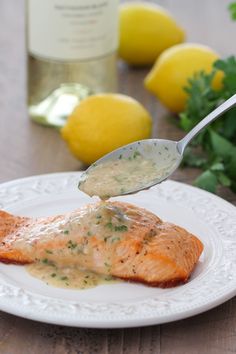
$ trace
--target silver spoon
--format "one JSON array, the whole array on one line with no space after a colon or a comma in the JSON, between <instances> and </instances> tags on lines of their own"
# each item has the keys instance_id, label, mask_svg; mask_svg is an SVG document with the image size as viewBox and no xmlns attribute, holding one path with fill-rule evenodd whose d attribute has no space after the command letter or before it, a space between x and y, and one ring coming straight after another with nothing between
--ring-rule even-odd
<instances>
[{"instance_id":1,"label":"silver spoon","mask_svg":"<svg viewBox=\"0 0 236 354\"><path fill-rule=\"evenodd\" d=\"M177 169L181 162L186 147L193 138L207 126L232 107L236 105L236 93L203 119L183 138L178 142L170 140L158 139L148 139L135 142L124 146L111 152L98 160L83 173L79 184L79 188L86 193L90 195L97 195L103 197L131 194L151 187L161 182L166 179ZM162 172L159 175L157 170L155 176L150 177L147 173L144 178L142 169L135 168L133 172L137 181L139 176L141 181L131 184L128 189L117 189L115 188L113 193L111 193L111 189L106 195L106 189L108 191L109 178L109 173L111 173L115 162L116 164L121 158L121 156L127 167L127 161L134 161L133 158L138 155L142 157L142 159L154 164L156 167L160 166ZM132 182L132 173L128 173L129 182ZM98 192L100 187L100 190L102 185L102 192ZM108 180L106 180L107 176L107 170L108 172ZM105 170L103 167L110 168ZM141 159L138 164L142 163ZM100 178L103 171L102 179ZM99 182L99 186L95 184ZM140 176L136 175L140 173Z\"/></svg>"}]
</instances>

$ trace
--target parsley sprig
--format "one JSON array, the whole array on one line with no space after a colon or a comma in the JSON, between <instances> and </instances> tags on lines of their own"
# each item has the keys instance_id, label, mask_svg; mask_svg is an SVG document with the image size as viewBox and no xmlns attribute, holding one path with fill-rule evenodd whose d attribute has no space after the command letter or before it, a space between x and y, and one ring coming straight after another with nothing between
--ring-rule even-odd
<instances>
[{"instance_id":1,"label":"parsley sprig","mask_svg":"<svg viewBox=\"0 0 236 354\"><path fill-rule=\"evenodd\" d=\"M236 2L231 2L228 7L228 8L230 12L231 18L232 20L236 20Z\"/></svg>"},{"instance_id":2,"label":"parsley sprig","mask_svg":"<svg viewBox=\"0 0 236 354\"><path fill-rule=\"evenodd\" d=\"M202 174L196 179L195 184L202 188L215 193L219 184L228 187L236 192L236 108L233 108L213 123L200 134L196 138L186 152L183 162L184 166L198 167L203 170ZM229 57L228 59L215 61L212 73L200 72L190 79L188 85L185 90L188 94L188 99L185 111L180 114L180 126L183 130L188 131L192 129L196 124L214 109L231 96L236 93L236 61L235 57ZM212 85L216 75L219 70L224 74L222 81L222 86L219 90L213 89Z\"/></svg>"}]
</instances>

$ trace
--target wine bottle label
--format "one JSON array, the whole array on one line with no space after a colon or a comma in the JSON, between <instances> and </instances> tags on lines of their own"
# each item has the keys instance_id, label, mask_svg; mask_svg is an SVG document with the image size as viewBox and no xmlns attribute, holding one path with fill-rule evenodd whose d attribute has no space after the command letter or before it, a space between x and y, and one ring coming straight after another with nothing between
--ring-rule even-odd
<instances>
[{"instance_id":1,"label":"wine bottle label","mask_svg":"<svg viewBox=\"0 0 236 354\"><path fill-rule=\"evenodd\" d=\"M28 48L31 55L47 59L67 61L70 60L85 60L100 57L115 51L118 44L118 4L119 0L28 0Z\"/></svg>"}]
</instances>

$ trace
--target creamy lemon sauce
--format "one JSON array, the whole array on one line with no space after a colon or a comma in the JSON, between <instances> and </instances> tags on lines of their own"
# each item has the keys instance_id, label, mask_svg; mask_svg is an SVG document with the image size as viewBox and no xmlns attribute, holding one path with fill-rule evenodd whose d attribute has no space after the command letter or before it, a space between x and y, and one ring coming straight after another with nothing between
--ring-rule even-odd
<instances>
[{"instance_id":1,"label":"creamy lemon sauce","mask_svg":"<svg viewBox=\"0 0 236 354\"><path fill-rule=\"evenodd\" d=\"M108 160L98 165L93 165L86 175L85 179L79 183L79 189L91 196L97 195L102 199L106 199L113 196L119 195L131 191L141 189L154 181L162 180L164 178L170 173L177 160L176 156L169 154L167 147L163 149L162 154L161 162L157 164L151 160L145 159L137 150L128 158L123 158L122 156L117 160Z\"/></svg>"},{"instance_id":2,"label":"creamy lemon sauce","mask_svg":"<svg viewBox=\"0 0 236 354\"><path fill-rule=\"evenodd\" d=\"M103 284L119 283L120 280L114 278L110 275L100 275L90 271L84 270L77 266L71 267L58 267L52 264L45 264L41 262L39 262L26 266L26 268L29 274L43 281L47 284L51 286L62 288L71 289L86 289L98 286L98 285Z\"/></svg>"},{"instance_id":3,"label":"creamy lemon sauce","mask_svg":"<svg viewBox=\"0 0 236 354\"><path fill-rule=\"evenodd\" d=\"M76 257L71 257L77 255L88 255L91 250L91 242L95 238L108 243L115 243L128 229L133 220L119 208L109 203L92 204L71 213L62 217L55 217L46 224L43 219L34 224L29 227L21 228L21 230L17 235L14 246L19 249L23 249L24 253L35 254L35 260L47 257L49 260L60 259L64 260L68 257L70 261L76 262Z\"/></svg>"},{"instance_id":4,"label":"creamy lemon sauce","mask_svg":"<svg viewBox=\"0 0 236 354\"><path fill-rule=\"evenodd\" d=\"M22 228L15 242L15 248L22 249L30 255L34 255L33 264L26 267L30 274L44 281L50 285L60 287L80 289L92 287L102 283L107 283L115 280L111 276L111 266L114 253L118 242L121 241L133 222L132 217L128 215L121 209L108 202L102 202L98 204L92 204L78 210L62 217L55 217L46 224L44 220L26 228ZM93 273L87 270L93 270Z\"/></svg>"}]
</instances>

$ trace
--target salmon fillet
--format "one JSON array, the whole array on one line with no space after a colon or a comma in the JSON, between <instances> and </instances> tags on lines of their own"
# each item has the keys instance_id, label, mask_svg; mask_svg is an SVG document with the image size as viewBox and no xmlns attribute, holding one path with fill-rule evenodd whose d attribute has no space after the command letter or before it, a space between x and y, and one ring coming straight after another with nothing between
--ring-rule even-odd
<instances>
[{"instance_id":1,"label":"salmon fillet","mask_svg":"<svg viewBox=\"0 0 236 354\"><path fill-rule=\"evenodd\" d=\"M15 216L0 210L0 261L5 263L18 264L28 264L36 262L52 263L62 266L80 266L84 269L100 274L106 274L126 280L141 282L152 286L171 287L187 281L203 250L203 244L199 239L181 227L163 221L151 212L127 203L106 201L88 205L73 212L58 216L36 219L32 218Z\"/></svg>"}]
</instances>

